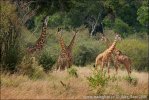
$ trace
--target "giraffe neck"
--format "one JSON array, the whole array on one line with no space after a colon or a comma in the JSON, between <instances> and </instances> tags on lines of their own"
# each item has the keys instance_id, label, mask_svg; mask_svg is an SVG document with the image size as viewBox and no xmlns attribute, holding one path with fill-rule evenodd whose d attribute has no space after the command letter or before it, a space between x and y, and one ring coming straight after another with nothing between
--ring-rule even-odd
<instances>
[{"instance_id":1,"label":"giraffe neck","mask_svg":"<svg viewBox=\"0 0 149 100\"><path fill-rule=\"evenodd\" d=\"M61 33L57 32L57 36L61 47L61 56L62 54L65 58L66 56L66 59L68 59L67 46L66 46L62 37Z\"/></svg>"},{"instance_id":2,"label":"giraffe neck","mask_svg":"<svg viewBox=\"0 0 149 100\"><path fill-rule=\"evenodd\" d=\"M68 47L71 51L76 37L76 31Z\"/></svg>"},{"instance_id":3,"label":"giraffe neck","mask_svg":"<svg viewBox=\"0 0 149 100\"><path fill-rule=\"evenodd\" d=\"M42 27L42 31L40 36L38 40L36 42L34 48L30 48L30 49L32 52L30 53L36 52L34 51L41 50L42 49L45 42L46 35L47 27L47 23L44 22ZM45 19L46 21L48 20L46 19Z\"/></svg>"},{"instance_id":4,"label":"giraffe neck","mask_svg":"<svg viewBox=\"0 0 149 100\"><path fill-rule=\"evenodd\" d=\"M45 42L46 36L47 25L46 25L43 23L42 31L40 36L35 45L36 47L36 49L42 49L43 46Z\"/></svg>"},{"instance_id":5,"label":"giraffe neck","mask_svg":"<svg viewBox=\"0 0 149 100\"><path fill-rule=\"evenodd\" d=\"M114 41L110 47L109 47L107 51L110 53L112 53L114 51L117 41L118 40L114 40Z\"/></svg>"},{"instance_id":6,"label":"giraffe neck","mask_svg":"<svg viewBox=\"0 0 149 100\"><path fill-rule=\"evenodd\" d=\"M66 46L62 37L61 33L58 32L57 35L61 48L64 53L66 50Z\"/></svg>"},{"instance_id":7,"label":"giraffe neck","mask_svg":"<svg viewBox=\"0 0 149 100\"><path fill-rule=\"evenodd\" d=\"M106 37L105 42L108 48L110 46L110 42L108 38L107 39Z\"/></svg>"}]
</instances>

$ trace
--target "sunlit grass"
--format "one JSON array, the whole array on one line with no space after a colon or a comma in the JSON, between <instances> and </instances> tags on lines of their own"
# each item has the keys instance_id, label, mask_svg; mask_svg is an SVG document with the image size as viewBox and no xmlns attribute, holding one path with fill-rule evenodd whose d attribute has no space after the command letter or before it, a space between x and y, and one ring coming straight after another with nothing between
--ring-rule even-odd
<instances>
[{"instance_id":1,"label":"sunlit grass","mask_svg":"<svg viewBox=\"0 0 149 100\"><path fill-rule=\"evenodd\" d=\"M87 65L87 67L79 67L73 66L73 68L77 69L78 78L72 77L70 77L69 72L68 74L67 70L59 72L60 71L55 71L47 73L47 77L41 80L41 79L34 80L25 75L26 76L15 74L12 75L8 74L3 74L2 72L1 79L1 98L4 99L44 99L59 98L68 99L73 98L71 99L78 98L83 98L83 96L90 95L98 95L99 91L94 92L94 89L91 89L90 85L88 84L88 80L85 78L93 75L92 67L91 66L93 65ZM136 78L138 82L134 85L128 82L124 77L127 77L127 73L126 70L122 71L123 70L119 70L118 75L114 76L115 70L111 69L110 76L111 79L114 79L115 76L115 80L109 80L108 84L105 84L104 89L105 90L99 93L104 94L113 94L122 95L120 94L127 95L147 95L148 93L148 74L149 73L132 71L132 77ZM63 86L61 83L62 80Z\"/></svg>"}]
</instances>

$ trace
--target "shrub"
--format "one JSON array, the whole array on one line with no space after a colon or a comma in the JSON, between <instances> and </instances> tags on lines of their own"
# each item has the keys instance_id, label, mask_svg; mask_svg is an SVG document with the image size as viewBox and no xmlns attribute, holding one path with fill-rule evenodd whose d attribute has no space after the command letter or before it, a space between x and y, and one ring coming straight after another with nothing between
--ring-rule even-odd
<instances>
[{"instance_id":1,"label":"shrub","mask_svg":"<svg viewBox=\"0 0 149 100\"><path fill-rule=\"evenodd\" d=\"M45 52L40 56L39 60L39 64L41 64L43 66L44 70L44 71L48 72L46 71L51 70L56 61L55 58L50 55L50 53Z\"/></svg>"},{"instance_id":2,"label":"shrub","mask_svg":"<svg viewBox=\"0 0 149 100\"><path fill-rule=\"evenodd\" d=\"M131 76L125 76L124 79L125 80L130 84L131 84L136 86L138 82L137 78L135 77L131 77L133 76L129 77Z\"/></svg>"},{"instance_id":3,"label":"shrub","mask_svg":"<svg viewBox=\"0 0 149 100\"><path fill-rule=\"evenodd\" d=\"M105 84L106 85L107 85L110 79L107 75L106 77L106 72L105 71L103 72L99 70L98 72L97 70L96 74L94 71L93 76L87 77L88 82L89 80L89 85L94 89L95 89L97 93L100 93L104 91Z\"/></svg>"},{"instance_id":4,"label":"shrub","mask_svg":"<svg viewBox=\"0 0 149 100\"><path fill-rule=\"evenodd\" d=\"M91 87L95 88L100 85L103 87L108 83L109 79L108 75L107 77L106 75L106 71L103 72L99 70L100 71L98 71L95 73L93 73L93 76L87 77L87 79L89 82Z\"/></svg>"},{"instance_id":5,"label":"shrub","mask_svg":"<svg viewBox=\"0 0 149 100\"><path fill-rule=\"evenodd\" d=\"M19 49L21 48L12 46L6 51L6 55L4 60L3 58L4 62L5 65L2 67L6 67L4 69L8 71L11 71L12 72L16 70L16 66L21 56L20 54L20 50Z\"/></svg>"},{"instance_id":6,"label":"shrub","mask_svg":"<svg viewBox=\"0 0 149 100\"><path fill-rule=\"evenodd\" d=\"M68 72L70 76L77 77L78 77L77 70L77 69L72 67L68 69L67 68L67 72Z\"/></svg>"},{"instance_id":7,"label":"shrub","mask_svg":"<svg viewBox=\"0 0 149 100\"><path fill-rule=\"evenodd\" d=\"M88 48L84 46L80 46L79 49L78 53L79 52L76 56L75 59L75 64L78 65L85 66L88 62L89 64L90 60L94 57L92 57L93 52L95 52L92 48ZM81 51L82 51L82 52L81 53Z\"/></svg>"},{"instance_id":8,"label":"shrub","mask_svg":"<svg viewBox=\"0 0 149 100\"><path fill-rule=\"evenodd\" d=\"M148 47L147 42L143 41L139 39L131 39L127 38L129 39L125 39L118 44L117 47L117 48L121 50L123 54L126 54L132 61L132 68L136 69L136 70L140 71L142 70L147 71L148 61Z\"/></svg>"},{"instance_id":9,"label":"shrub","mask_svg":"<svg viewBox=\"0 0 149 100\"><path fill-rule=\"evenodd\" d=\"M107 17L105 17L103 21L104 25L105 27L106 25L106 27L111 29L113 27L114 23Z\"/></svg>"},{"instance_id":10,"label":"shrub","mask_svg":"<svg viewBox=\"0 0 149 100\"><path fill-rule=\"evenodd\" d=\"M98 52L102 52L103 50L104 45L103 47L103 45L98 43L99 44L95 43L88 41L89 42L85 41L87 42L83 43L77 47L76 51L74 53L75 57L74 55L74 64L78 65L77 66L81 65L79 66L84 66L90 63L95 61L96 56L100 53ZM101 45L100 46L100 47L97 46Z\"/></svg>"},{"instance_id":11,"label":"shrub","mask_svg":"<svg viewBox=\"0 0 149 100\"><path fill-rule=\"evenodd\" d=\"M54 27L61 25L63 21L63 18L61 17L62 15L63 14L59 12L57 13L56 13L49 17L49 23L48 21L49 26Z\"/></svg>"},{"instance_id":12,"label":"shrub","mask_svg":"<svg viewBox=\"0 0 149 100\"><path fill-rule=\"evenodd\" d=\"M115 21L114 29L116 33L117 32L120 33L122 37L125 37L129 35L127 34L130 34L132 30L131 29L131 28L128 24L124 22L120 19L117 18Z\"/></svg>"},{"instance_id":13,"label":"shrub","mask_svg":"<svg viewBox=\"0 0 149 100\"><path fill-rule=\"evenodd\" d=\"M29 78L34 79L40 79L44 77L45 75L43 68L41 65L39 65L35 58L36 57L32 57L30 58L24 57L20 65L16 66L18 67L18 71L21 75L22 74L29 76Z\"/></svg>"}]
</instances>

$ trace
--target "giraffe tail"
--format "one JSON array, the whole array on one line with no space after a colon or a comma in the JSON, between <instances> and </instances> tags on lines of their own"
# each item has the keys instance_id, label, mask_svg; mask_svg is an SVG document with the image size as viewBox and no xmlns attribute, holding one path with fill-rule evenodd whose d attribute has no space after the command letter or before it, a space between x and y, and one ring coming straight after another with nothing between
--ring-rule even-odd
<instances>
[{"instance_id":1,"label":"giraffe tail","mask_svg":"<svg viewBox=\"0 0 149 100\"><path fill-rule=\"evenodd\" d=\"M93 67L95 68L96 67L94 63Z\"/></svg>"}]
</instances>

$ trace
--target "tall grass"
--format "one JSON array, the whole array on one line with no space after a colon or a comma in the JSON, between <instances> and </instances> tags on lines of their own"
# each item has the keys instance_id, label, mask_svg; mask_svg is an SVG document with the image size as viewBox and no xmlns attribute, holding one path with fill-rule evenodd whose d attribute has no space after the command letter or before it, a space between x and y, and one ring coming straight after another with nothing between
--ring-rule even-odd
<instances>
[{"instance_id":1,"label":"tall grass","mask_svg":"<svg viewBox=\"0 0 149 100\"><path fill-rule=\"evenodd\" d=\"M74 78L70 77L69 76L68 72L66 70L61 72L55 71L49 73L44 79L40 80L41 79L34 80L27 75L11 74L7 74L1 73L1 99L52 99L83 99L84 96L89 95L89 96L93 95L105 94L105 95L109 94L118 95L142 95L147 96L148 92L148 73L144 72L141 72L143 73L133 71L132 74L132 78L136 78L137 79L137 83L138 84L134 85L128 81L123 77L127 77L127 72L125 71L119 70L119 74L115 77L116 79L115 81L111 80L112 76L107 82L106 80L106 85L104 82L105 77L100 77L100 73L94 74L92 72L89 66L87 67L75 67L73 68L77 69L78 78ZM98 83L97 88L92 88L92 90L91 90L89 82L86 78L91 76L94 80L99 79L96 83L97 85ZM115 73L115 70L111 70L110 74ZM101 84L97 82L100 82L105 85L99 86ZM96 75L98 74L98 78L95 78L97 77ZM62 80L63 86L61 83ZM102 81L98 81L100 80L104 80ZM95 74L96 77L94 77Z\"/></svg>"}]
</instances>

